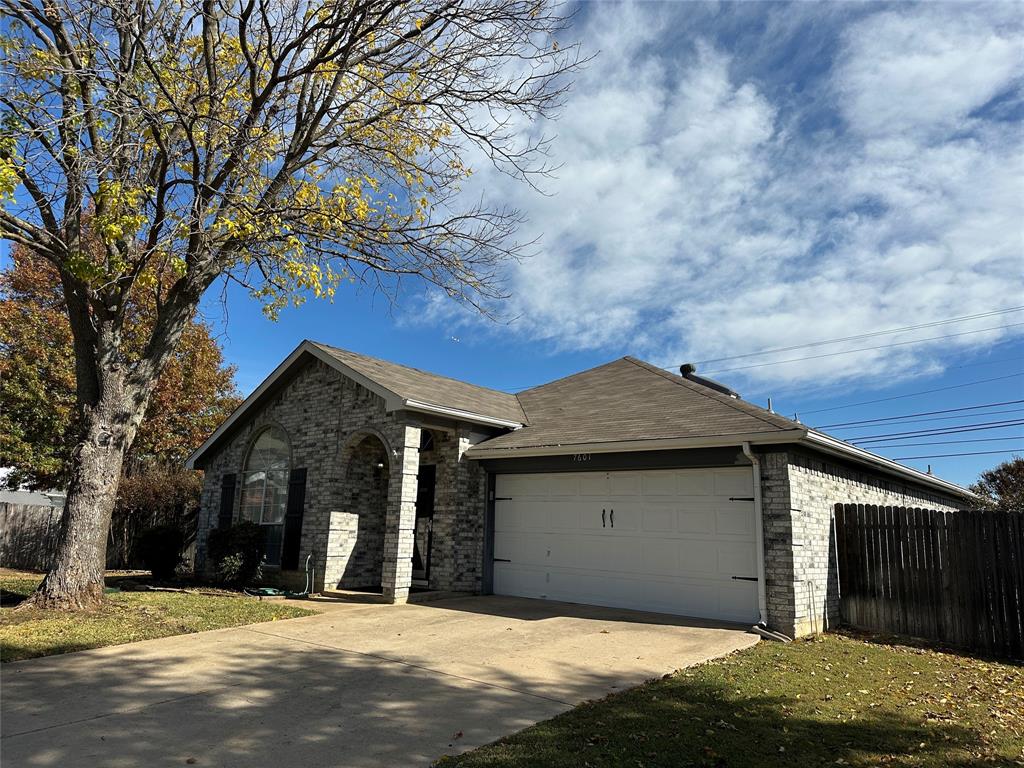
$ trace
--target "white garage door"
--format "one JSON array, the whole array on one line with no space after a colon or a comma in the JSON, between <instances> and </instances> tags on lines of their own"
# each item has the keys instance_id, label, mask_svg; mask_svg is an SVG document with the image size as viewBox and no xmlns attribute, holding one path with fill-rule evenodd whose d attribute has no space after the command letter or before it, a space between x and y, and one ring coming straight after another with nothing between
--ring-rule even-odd
<instances>
[{"instance_id":1,"label":"white garage door","mask_svg":"<svg viewBox=\"0 0 1024 768\"><path fill-rule=\"evenodd\" d=\"M748 468L521 474L496 476L494 542L494 593L636 609L741 622L757 621L757 596L752 471Z\"/></svg>"}]
</instances>

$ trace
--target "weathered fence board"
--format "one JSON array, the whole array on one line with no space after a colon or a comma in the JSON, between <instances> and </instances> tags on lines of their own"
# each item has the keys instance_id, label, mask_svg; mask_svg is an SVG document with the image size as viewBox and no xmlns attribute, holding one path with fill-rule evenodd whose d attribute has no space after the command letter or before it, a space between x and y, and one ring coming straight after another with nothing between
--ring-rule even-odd
<instances>
[{"instance_id":1,"label":"weathered fence board","mask_svg":"<svg viewBox=\"0 0 1024 768\"><path fill-rule=\"evenodd\" d=\"M990 510L949 512L924 509L842 504L835 507L841 614L845 623L861 628L928 638L1005 657L1024 658L1024 514Z\"/></svg>"},{"instance_id":2,"label":"weathered fence board","mask_svg":"<svg viewBox=\"0 0 1024 768\"><path fill-rule=\"evenodd\" d=\"M31 570L47 570L50 566L54 556L62 511L61 507L22 504L2 502L0 506L0 566Z\"/></svg>"}]
</instances>

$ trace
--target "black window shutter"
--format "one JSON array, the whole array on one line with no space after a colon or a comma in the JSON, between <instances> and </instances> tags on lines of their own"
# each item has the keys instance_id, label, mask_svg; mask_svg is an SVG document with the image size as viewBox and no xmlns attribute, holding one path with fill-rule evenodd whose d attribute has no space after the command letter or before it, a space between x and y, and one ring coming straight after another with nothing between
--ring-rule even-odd
<instances>
[{"instance_id":1,"label":"black window shutter","mask_svg":"<svg viewBox=\"0 0 1024 768\"><path fill-rule=\"evenodd\" d=\"M233 521L234 502L236 487L236 476L233 472L222 476L221 494L218 521L218 528L225 528L230 527Z\"/></svg>"},{"instance_id":2,"label":"black window shutter","mask_svg":"<svg viewBox=\"0 0 1024 768\"><path fill-rule=\"evenodd\" d=\"M294 570L298 568L300 551L301 532L305 498L307 468L298 468L292 470L290 474L284 526L284 536L281 560L281 569L286 570Z\"/></svg>"}]
</instances>

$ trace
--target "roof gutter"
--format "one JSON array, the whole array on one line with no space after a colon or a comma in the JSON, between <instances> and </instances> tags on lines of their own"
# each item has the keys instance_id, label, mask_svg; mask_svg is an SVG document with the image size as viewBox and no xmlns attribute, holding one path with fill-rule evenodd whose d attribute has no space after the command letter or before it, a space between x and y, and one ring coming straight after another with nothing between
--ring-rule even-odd
<instances>
[{"instance_id":1,"label":"roof gutter","mask_svg":"<svg viewBox=\"0 0 1024 768\"><path fill-rule=\"evenodd\" d=\"M614 441L594 443L573 443L515 448L488 447L484 442L467 450L466 457L474 459L491 459L567 455L582 453L607 453L737 446L745 442L756 444L777 444L797 442L807 434L806 428L758 433L734 434L687 438L666 438Z\"/></svg>"},{"instance_id":2,"label":"roof gutter","mask_svg":"<svg viewBox=\"0 0 1024 768\"><path fill-rule=\"evenodd\" d=\"M735 434L688 438L675 438L566 444L512 448L488 447L486 442L470 448L465 455L474 460L569 455L581 453L610 453L655 450L679 450L697 448L725 447L743 445L801 444L823 452L871 465L887 473L966 499L976 499L975 494L956 484L914 469L809 428L803 428L763 433Z\"/></svg>"},{"instance_id":3,"label":"roof gutter","mask_svg":"<svg viewBox=\"0 0 1024 768\"><path fill-rule=\"evenodd\" d=\"M491 417L464 410L446 407L410 399L402 400L401 409L441 416L485 425L502 427L515 430L524 426L521 422Z\"/></svg>"}]
</instances>

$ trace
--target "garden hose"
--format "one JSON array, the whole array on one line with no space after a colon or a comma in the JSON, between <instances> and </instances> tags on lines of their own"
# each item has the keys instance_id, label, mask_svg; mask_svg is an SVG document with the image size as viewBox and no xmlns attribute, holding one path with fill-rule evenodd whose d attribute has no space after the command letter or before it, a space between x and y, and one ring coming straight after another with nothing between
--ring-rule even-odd
<instances>
[{"instance_id":1,"label":"garden hose","mask_svg":"<svg viewBox=\"0 0 1024 768\"><path fill-rule=\"evenodd\" d=\"M310 594L314 586L315 578L315 566L313 563L314 552L311 551L306 557L305 572L306 578L304 590L301 592L297 592L269 587L247 587L242 590L246 594L258 598L280 597L292 599L306 599Z\"/></svg>"}]
</instances>

